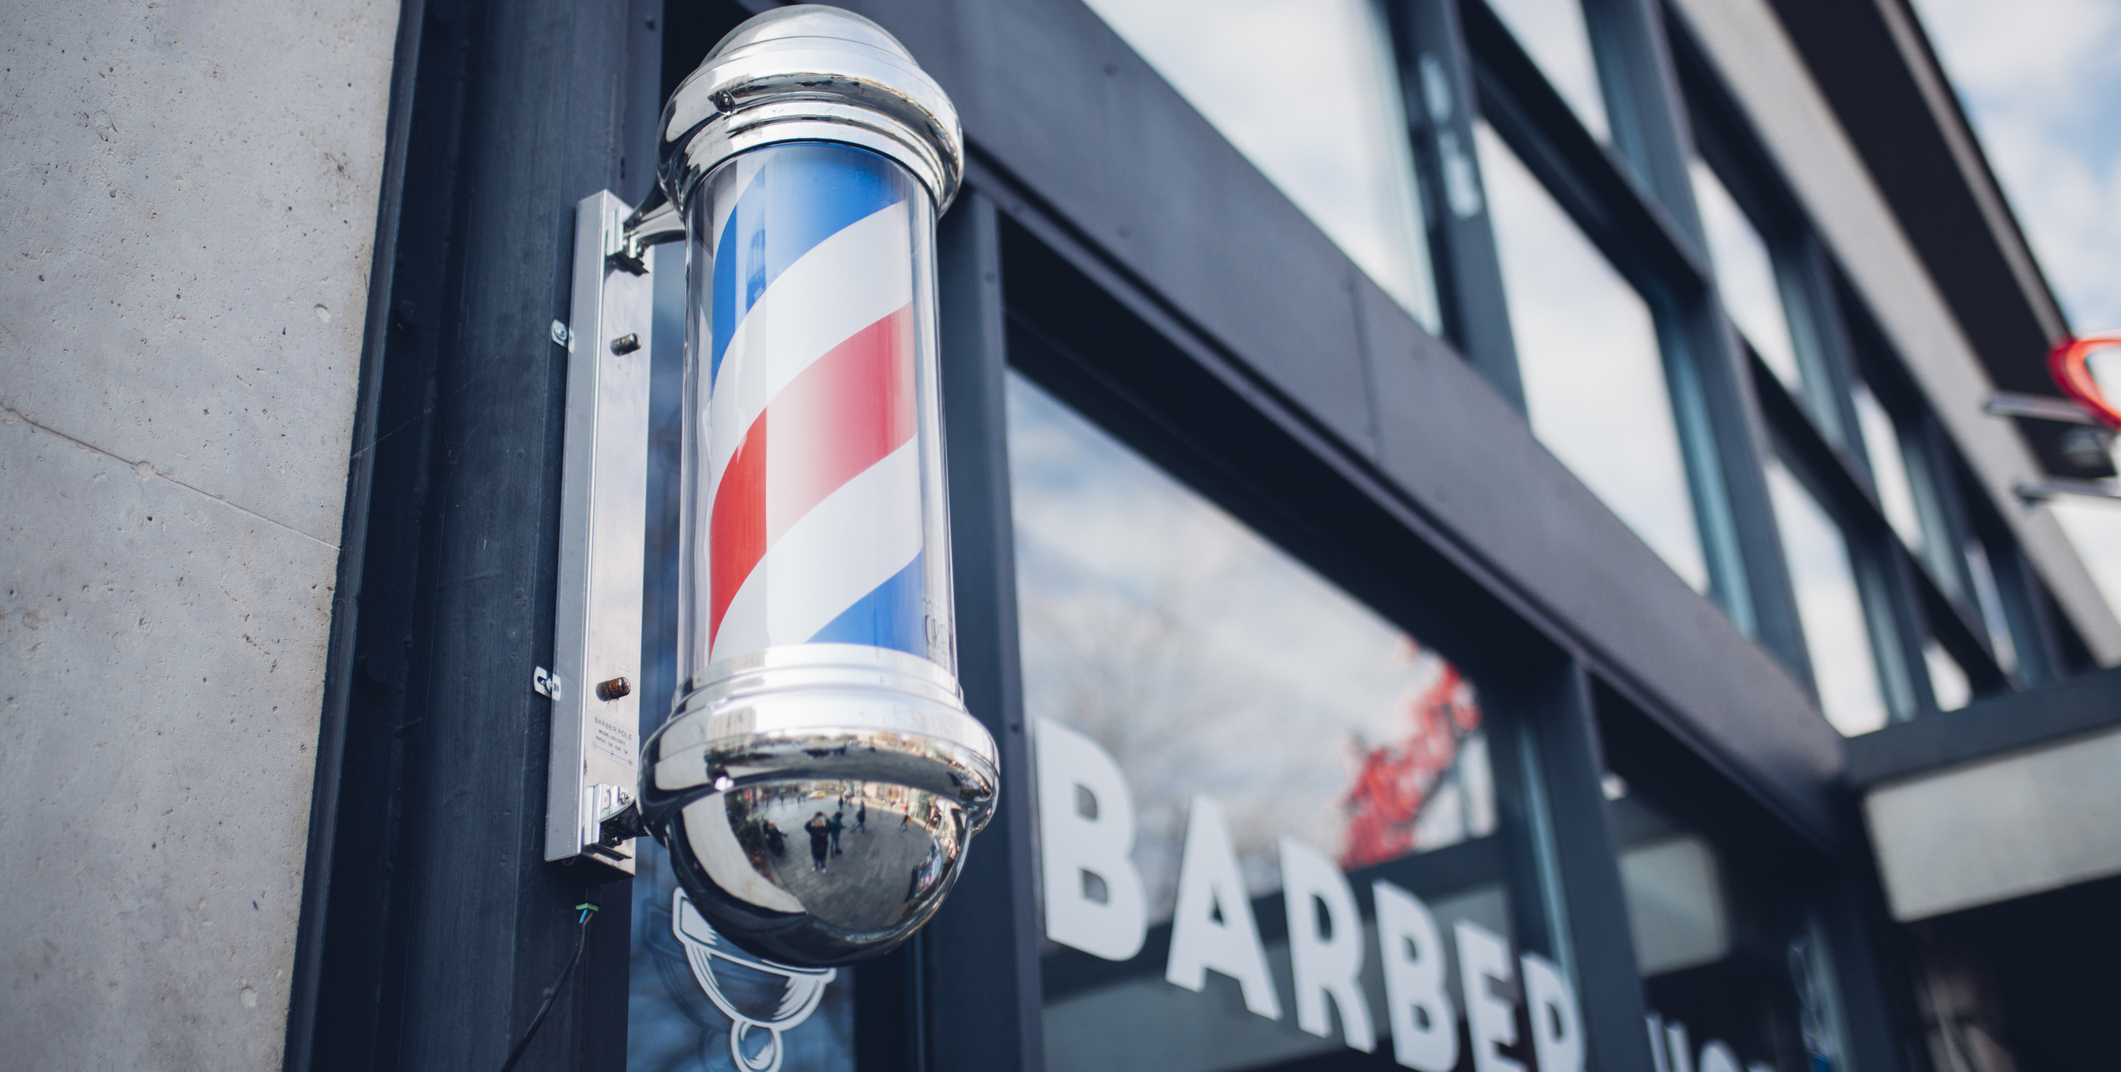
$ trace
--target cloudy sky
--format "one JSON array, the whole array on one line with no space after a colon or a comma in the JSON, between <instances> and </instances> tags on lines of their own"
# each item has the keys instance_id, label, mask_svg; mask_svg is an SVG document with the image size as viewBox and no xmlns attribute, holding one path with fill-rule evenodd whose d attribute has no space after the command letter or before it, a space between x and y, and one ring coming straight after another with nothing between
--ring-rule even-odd
<instances>
[{"instance_id":1,"label":"cloudy sky","mask_svg":"<svg viewBox=\"0 0 2121 1072\"><path fill-rule=\"evenodd\" d=\"M2121 1L2103 0L1913 0L1983 142L1991 163L2074 329L2078 334L2121 329L2121 63ZM2057 509L2112 604L2121 606L2121 506L2070 504Z\"/></svg>"}]
</instances>

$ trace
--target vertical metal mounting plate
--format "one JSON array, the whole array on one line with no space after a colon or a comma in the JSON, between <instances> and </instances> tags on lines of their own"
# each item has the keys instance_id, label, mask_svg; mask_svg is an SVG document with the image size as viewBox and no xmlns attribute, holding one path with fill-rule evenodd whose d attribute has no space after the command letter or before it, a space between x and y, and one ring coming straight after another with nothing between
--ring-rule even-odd
<instances>
[{"instance_id":1,"label":"vertical metal mounting plate","mask_svg":"<svg viewBox=\"0 0 2121 1072\"><path fill-rule=\"evenodd\" d=\"M634 870L631 840L603 845L600 821L618 799L637 793L639 704L652 306L652 279L609 264L630 208L607 191L585 198L578 207L570 316L558 582L553 672L562 684L551 704L552 727L545 857L549 861L581 859L630 875ZM627 684L623 690L598 686L621 679ZM631 348L612 344L632 334Z\"/></svg>"}]
</instances>

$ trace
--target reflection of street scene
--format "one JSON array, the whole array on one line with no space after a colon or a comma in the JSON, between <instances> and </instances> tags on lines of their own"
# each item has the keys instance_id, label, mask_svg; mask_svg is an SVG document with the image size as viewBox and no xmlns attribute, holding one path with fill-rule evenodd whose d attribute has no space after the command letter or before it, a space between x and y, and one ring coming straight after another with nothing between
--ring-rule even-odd
<instances>
[{"instance_id":1,"label":"reflection of street scene","mask_svg":"<svg viewBox=\"0 0 2121 1072\"><path fill-rule=\"evenodd\" d=\"M1010 380L1008 395L1026 714L1051 719L1087 734L1116 759L1134 796L1139 833L1134 854L1152 921L1168 918L1174 898L1189 799L1210 794L1223 805L1248 889L1257 895L1279 888L1276 845L1285 836L1311 844L1334 858L1375 862L1394 855L1443 847L1493 830L1493 796L1475 693L1450 664L1232 518L1149 465L1019 377Z\"/></svg>"},{"instance_id":2,"label":"reflection of street scene","mask_svg":"<svg viewBox=\"0 0 2121 1072\"><path fill-rule=\"evenodd\" d=\"M883 930L900 922L916 907L915 895L941 880L952 846L963 843L963 812L932 794L897 785L867 782L809 781L766 785L733 791L723 796L730 826L752 872L792 895L821 921L849 931ZM804 852L790 853L783 830L801 829ZM869 824L866 816L873 809L881 815L899 814L900 821Z\"/></svg>"}]
</instances>

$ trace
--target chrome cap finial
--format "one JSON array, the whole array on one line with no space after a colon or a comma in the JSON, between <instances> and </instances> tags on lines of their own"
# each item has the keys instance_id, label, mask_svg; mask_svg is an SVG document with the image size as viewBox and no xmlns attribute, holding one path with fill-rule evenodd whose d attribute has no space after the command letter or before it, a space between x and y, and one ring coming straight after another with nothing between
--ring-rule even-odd
<instances>
[{"instance_id":1,"label":"chrome cap finial","mask_svg":"<svg viewBox=\"0 0 2121 1072\"><path fill-rule=\"evenodd\" d=\"M762 146L786 141L826 141L852 145L879 153L907 167L926 187L941 212L956 195L963 169L963 136L956 110L938 84L922 70L902 44L876 23L848 11L823 5L799 5L775 9L746 21L721 40L672 96L663 113L658 169L664 195L681 211L696 182L733 155Z\"/></svg>"}]
</instances>

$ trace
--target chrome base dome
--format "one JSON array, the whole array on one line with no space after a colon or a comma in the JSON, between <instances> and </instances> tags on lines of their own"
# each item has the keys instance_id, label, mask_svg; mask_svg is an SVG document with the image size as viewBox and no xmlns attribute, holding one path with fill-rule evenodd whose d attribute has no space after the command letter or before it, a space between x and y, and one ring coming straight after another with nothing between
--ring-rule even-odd
<instances>
[{"instance_id":1,"label":"chrome base dome","mask_svg":"<svg viewBox=\"0 0 2121 1072\"><path fill-rule=\"evenodd\" d=\"M900 652L858 645L815 644L774 648L716 666L714 679L686 696L671 719L645 745L640 801L646 825L671 856L676 876L695 906L725 938L751 953L794 967L846 965L889 951L928 921L955 882L969 838L986 824L995 802L999 763L993 739L966 711L955 682L941 666Z\"/></svg>"}]
</instances>

